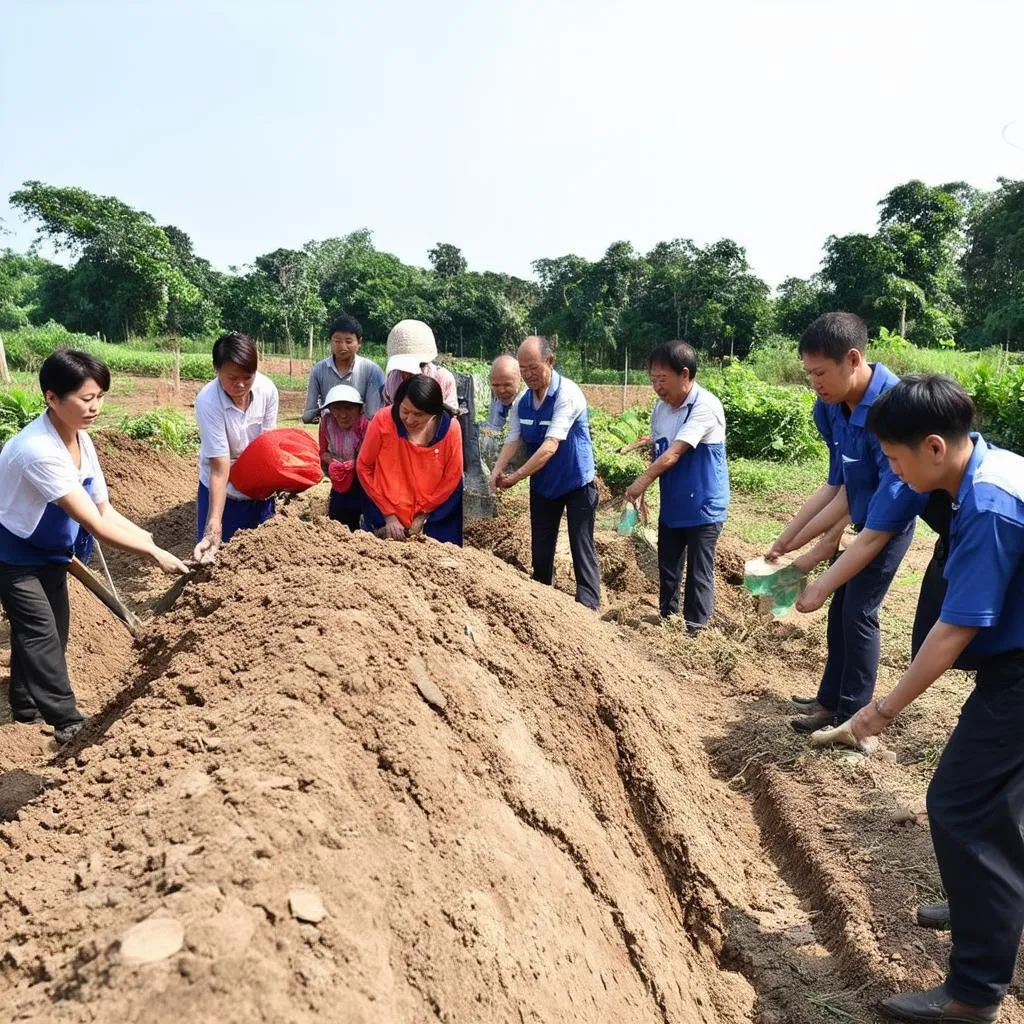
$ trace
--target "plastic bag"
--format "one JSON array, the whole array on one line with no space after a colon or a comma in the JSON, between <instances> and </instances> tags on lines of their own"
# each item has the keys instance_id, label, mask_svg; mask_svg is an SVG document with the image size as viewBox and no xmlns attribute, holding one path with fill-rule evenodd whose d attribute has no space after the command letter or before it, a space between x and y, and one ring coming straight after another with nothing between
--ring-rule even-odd
<instances>
[{"instance_id":1,"label":"plastic bag","mask_svg":"<svg viewBox=\"0 0 1024 1024\"><path fill-rule=\"evenodd\" d=\"M771 600L771 612L774 617L780 618L792 610L805 585L805 577L801 570L792 565L773 565L760 557L747 562L744 567L744 585L749 592L755 596Z\"/></svg>"},{"instance_id":2,"label":"plastic bag","mask_svg":"<svg viewBox=\"0 0 1024 1024\"><path fill-rule=\"evenodd\" d=\"M618 534L626 536L631 535L639 520L639 513L635 505L631 504L627 504L623 511L622 515L616 529Z\"/></svg>"},{"instance_id":3,"label":"plastic bag","mask_svg":"<svg viewBox=\"0 0 1024 1024\"><path fill-rule=\"evenodd\" d=\"M247 446L231 468L229 480L236 489L252 500L265 500L280 491L297 493L306 490L320 482L323 476L317 441L304 430L297 428L279 428L261 434Z\"/></svg>"}]
</instances>

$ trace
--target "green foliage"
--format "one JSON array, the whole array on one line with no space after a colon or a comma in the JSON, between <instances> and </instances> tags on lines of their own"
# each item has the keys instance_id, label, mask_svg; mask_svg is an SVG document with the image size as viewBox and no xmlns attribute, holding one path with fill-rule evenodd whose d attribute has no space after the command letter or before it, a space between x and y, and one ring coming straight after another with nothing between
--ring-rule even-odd
<instances>
[{"instance_id":1,"label":"green foliage","mask_svg":"<svg viewBox=\"0 0 1024 1024\"><path fill-rule=\"evenodd\" d=\"M0 448L29 423L41 414L46 407L42 394L13 386L0 390Z\"/></svg>"},{"instance_id":2,"label":"green foliage","mask_svg":"<svg viewBox=\"0 0 1024 1024\"><path fill-rule=\"evenodd\" d=\"M120 421L118 428L121 432L134 439L144 441L156 450L164 451L169 450L181 455L192 454L198 450L200 441L198 430L194 422L175 409L170 407L157 409L135 416L126 416Z\"/></svg>"},{"instance_id":3,"label":"green foliage","mask_svg":"<svg viewBox=\"0 0 1024 1024\"><path fill-rule=\"evenodd\" d=\"M650 431L650 408L633 408L619 417L592 406L589 412L590 426L598 475L613 492L620 493L641 474L645 471L649 463L639 453L619 454L618 449L637 440Z\"/></svg>"},{"instance_id":4,"label":"green foliage","mask_svg":"<svg viewBox=\"0 0 1024 1024\"><path fill-rule=\"evenodd\" d=\"M722 402L727 424L727 450L731 456L774 461L799 461L818 455L823 447L811 414L814 395L806 388L776 386L763 382L750 367L738 362L724 366L717 388L709 381L702 381Z\"/></svg>"},{"instance_id":5,"label":"green foliage","mask_svg":"<svg viewBox=\"0 0 1024 1024\"><path fill-rule=\"evenodd\" d=\"M734 491L763 497L777 497L789 495L805 495L816 489L826 479L828 471L827 458L822 447L820 452L812 458L797 462L772 462L729 456L730 485ZM772 537L766 539L771 540L778 528L773 527Z\"/></svg>"},{"instance_id":6,"label":"green foliage","mask_svg":"<svg viewBox=\"0 0 1024 1024\"><path fill-rule=\"evenodd\" d=\"M963 381L964 386L972 395L977 406L981 430L994 442L1020 453L1024 453L1024 366L1018 365L996 374L987 366L980 366Z\"/></svg>"}]
</instances>

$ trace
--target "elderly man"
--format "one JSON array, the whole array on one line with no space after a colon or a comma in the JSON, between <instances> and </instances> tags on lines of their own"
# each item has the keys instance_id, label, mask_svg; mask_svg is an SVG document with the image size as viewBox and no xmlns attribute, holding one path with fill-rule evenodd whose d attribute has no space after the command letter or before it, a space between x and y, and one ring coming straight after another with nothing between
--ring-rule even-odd
<instances>
[{"instance_id":1,"label":"elderly man","mask_svg":"<svg viewBox=\"0 0 1024 1024\"><path fill-rule=\"evenodd\" d=\"M482 440L482 455L488 465L493 465L502 446L502 440L513 404L522 387L522 381L518 363L515 356L508 354L502 354L495 359L491 366L489 378L492 396L487 417L479 427Z\"/></svg>"},{"instance_id":2,"label":"elderly man","mask_svg":"<svg viewBox=\"0 0 1024 1024\"><path fill-rule=\"evenodd\" d=\"M563 512L567 514L569 539L576 581L576 601L594 610L600 602L600 573L594 538L597 498L594 455L590 435L586 401L578 385L554 371L555 355L548 339L534 335L524 340L517 353L519 368L528 390L513 404L508 417L508 439L499 454L491 478L492 489L506 489L529 477L533 579L549 585L553 583L555 547ZM522 454L526 461L512 473L504 472L513 458Z\"/></svg>"}]
</instances>

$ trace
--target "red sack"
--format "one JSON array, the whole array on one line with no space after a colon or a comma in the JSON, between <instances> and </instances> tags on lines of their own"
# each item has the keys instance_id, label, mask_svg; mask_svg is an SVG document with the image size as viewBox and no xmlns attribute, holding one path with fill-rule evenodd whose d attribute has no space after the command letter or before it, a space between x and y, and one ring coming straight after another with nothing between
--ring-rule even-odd
<instances>
[{"instance_id":1,"label":"red sack","mask_svg":"<svg viewBox=\"0 0 1024 1024\"><path fill-rule=\"evenodd\" d=\"M247 446L231 468L229 482L241 493L252 500L265 500L278 491L301 492L319 483L323 477L318 444L315 438L301 428L278 428L261 434Z\"/></svg>"}]
</instances>

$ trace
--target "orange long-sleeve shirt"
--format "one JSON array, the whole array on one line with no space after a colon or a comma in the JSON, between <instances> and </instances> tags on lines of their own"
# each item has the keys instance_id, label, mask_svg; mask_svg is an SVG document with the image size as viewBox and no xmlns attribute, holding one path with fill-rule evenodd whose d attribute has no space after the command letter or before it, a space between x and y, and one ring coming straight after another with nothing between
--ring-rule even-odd
<instances>
[{"instance_id":1,"label":"orange long-sleeve shirt","mask_svg":"<svg viewBox=\"0 0 1024 1024\"><path fill-rule=\"evenodd\" d=\"M384 516L395 515L406 528L417 514L433 512L453 494L463 477L462 435L458 423L447 414L442 415L435 443L422 447L414 444L399 432L389 406L378 412L370 423L357 458L357 474L366 494Z\"/></svg>"}]
</instances>

